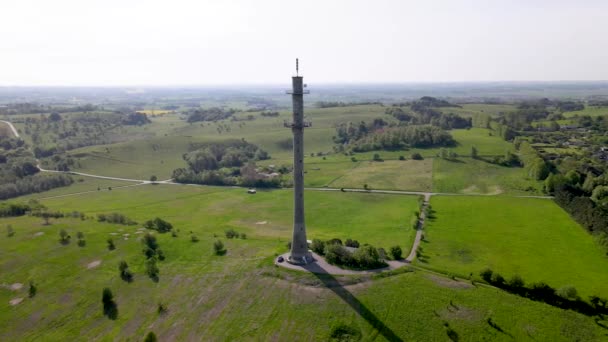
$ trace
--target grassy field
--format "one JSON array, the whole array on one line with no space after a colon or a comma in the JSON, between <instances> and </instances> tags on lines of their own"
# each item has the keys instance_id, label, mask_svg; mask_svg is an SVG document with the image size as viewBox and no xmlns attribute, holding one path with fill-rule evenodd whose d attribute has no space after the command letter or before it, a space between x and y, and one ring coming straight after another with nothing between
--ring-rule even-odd
<instances>
[{"instance_id":1,"label":"grassy field","mask_svg":"<svg viewBox=\"0 0 608 342\"><path fill-rule=\"evenodd\" d=\"M329 186L339 188L361 188L366 184L373 189L401 190L420 191L431 191L432 159L427 159L420 161L414 160L398 161L392 160L390 161L378 162L369 161L361 162L354 168L345 172L343 176L334 180Z\"/></svg>"},{"instance_id":2,"label":"grassy field","mask_svg":"<svg viewBox=\"0 0 608 342\"><path fill-rule=\"evenodd\" d=\"M527 179L525 172L522 168L514 167L505 167L483 161L470 158L460 158L455 161L446 160L439 158L435 158L433 162L433 192L476 194L541 194L542 186L541 182Z\"/></svg>"},{"instance_id":3,"label":"grassy field","mask_svg":"<svg viewBox=\"0 0 608 342\"><path fill-rule=\"evenodd\" d=\"M595 116L601 116L608 115L608 107L602 106L586 106L584 110L568 112L564 113L565 118L566 117L572 117L577 115L580 116L584 115Z\"/></svg>"},{"instance_id":4,"label":"grassy field","mask_svg":"<svg viewBox=\"0 0 608 342\"><path fill-rule=\"evenodd\" d=\"M12 224L17 234L10 238L3 234L0 240L0 340L141 340L148 331L153 331L163 340L328 340L332 325L345 324L359 330L363 340L447 340L446 323L461 340L601 340L606 333L588 317L524 299L491 288L479 287L420 271L408 272L373 280L368 277L331 277L306 275L273 267L271 261L275 254L283 252L290 232L290 191L269 191L247 196L241 189L160 185L148 185L115 191L43 200L51 209L78 210L89 214L117 211L141 221L158 215L172 222L179 231L178 237L158 234L158 240L168 259L159 263L161 280L154 282L144 275L144 258L138 238L138 226L123 226L70 218L53 220L51 226L44 226L40 219L32 217L1 219L0 225ZM417 207L417 197L344 193L306 192L309 237L328 237L350 236L364 242L388 246L407 239L411 232L401 224ZM101 290L107 286L113 290L118 307L118 318L114 321L102 316ZM58 242L59 229L67 229L73 237L78 230L84 233L87 245L79 248L74 240L66 246ZM118 277L117 263L126 259L135 275L134 283L126 283ZM221 236L229 252L223 256L212 255L213 234ZM222 233L228 227L249 234L247 239L225 240ZM36 282L39 293L33 298L27 298L27 282L30 278ZM118 249L109 252L105 246L107 237L114 237ZM162 315L157 314L157 303L167 304L168 312ZM22 290L10 290L7 284L26 283ZM11 307L7 302L15 298L26 298L19 304ZM488 317L503 331L488 326ZM198 235L200 242L190 242L190 234Z\"/></svg>"},{"instance_id":5,"label":"grassy field","mask_svg":"<svg viewBox=\"0 0 608 342\"><path fill-rule=\"evenodd\" d=\"M465 275L472 273L476 275L486 266L508 278L518 273L527 283L543 281L556 288L570 285L575 287L583 297L594 294L602 296L608 295L608 258L605 253L594 241L592 236L585 231L551 200L527 198L489 197L460 197L441 196L432 198L431 204L436 213L436 218L428 221L425 235L428 242L422 244L424 257L419 264L454 273Z\"/></svg>"}]
</instances>

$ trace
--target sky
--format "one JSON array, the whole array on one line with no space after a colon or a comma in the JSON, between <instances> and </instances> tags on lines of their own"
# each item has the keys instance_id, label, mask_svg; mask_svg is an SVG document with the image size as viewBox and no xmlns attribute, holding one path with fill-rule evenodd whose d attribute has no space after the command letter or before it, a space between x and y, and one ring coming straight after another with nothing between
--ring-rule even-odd
<instances>
[{"instance_id":1,"label":"sky","mask_svg":"<svg viewBox=\"0 0 608 342\"><path fill-rule=\"evenodd\" d=\"M481 0L477 1L455 0L299 0L192 0L0 0L0 86L49 85L74 86L175 86L261 84L285 84L295 72L295 57L300 58L300 72L308 83L400 83L423 82L608 80L608 0L563 1L559 0Z\"/></svg>"}]
</instances>

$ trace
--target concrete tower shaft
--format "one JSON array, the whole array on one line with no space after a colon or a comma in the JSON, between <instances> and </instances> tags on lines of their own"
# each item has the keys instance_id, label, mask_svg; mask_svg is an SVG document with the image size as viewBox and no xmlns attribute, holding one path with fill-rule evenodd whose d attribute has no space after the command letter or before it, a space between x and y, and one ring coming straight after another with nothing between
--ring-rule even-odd
<instances>
[{"instance_id":1,"label":"concrete tower shaft","mask_svg":"<svg viewBox=\"0 0 608 342\"><path fill-rule=\"evenodd\" d=\"M304 115L303 96L305 92L303 82L303 77L295 75L292 79L292 85L293 121L289 125L293 133L293 169L294 203L294 225L290 257L289 256L288 261L295 264L304 264L312 261L312 256L308 249L304 212L304 147L303 134L304 128L311 125L304 121Z\"/></svg>"}]
</instances>

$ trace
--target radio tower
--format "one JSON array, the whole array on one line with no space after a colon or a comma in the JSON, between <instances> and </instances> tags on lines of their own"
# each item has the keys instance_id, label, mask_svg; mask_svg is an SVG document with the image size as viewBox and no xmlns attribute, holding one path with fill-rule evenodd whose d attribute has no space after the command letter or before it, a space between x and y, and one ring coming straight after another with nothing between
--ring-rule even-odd
<instances>
[{"instance_id":1,"label":"radio tower","mask_svg":"<svg viewBox=\"0 0 608 342\"><path fill-rule=\"evenodd\" d=\"M303 95L309 93L309 90L304 90L303 77L299 75L299 62L296 58L296 76L292 76L292 90L286 92L292 95L293 113L293 122L285 122L285 127L291 128L293 133L293 159L294 213L294 220L293 235L290 254L287 260L293 264L306 264L312 261L312 256L308 249L305 224L304 211L304 166L303 162L304 152L303 131L305 127L310 127L312 123L304 121Z\"/></svg>"}]
</instances>

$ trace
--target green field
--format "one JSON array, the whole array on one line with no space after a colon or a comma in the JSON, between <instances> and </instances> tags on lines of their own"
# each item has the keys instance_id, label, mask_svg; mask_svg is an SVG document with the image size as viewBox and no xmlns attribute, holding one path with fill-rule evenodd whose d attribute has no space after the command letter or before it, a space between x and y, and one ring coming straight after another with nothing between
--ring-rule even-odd
<instances>
[{"instance_id":1,"label":"green field","mask_svg":"<svg viewBox=\"0 0 608 342\"><path fill-rule=\"evenodd\" d=\"M428 159L423 161L411 160L403 161L395 160L380 162L376 162L370 161L360 162L358 166L350 170L343 176L337 179L330 184L331 187L348 188L361 188L366 184L373 189L403 190L418 191L431 191L432 160Z\"/></svg>"},{"instance_id":2,"label":"green field","mask_svg":"<svg viewBox=\"0 0 608 342\"><path fill-rule=\"evenodd\" d=\"M439 158L435 158L433 162L433 191L443 193L484 194L496 195L501 194L541 194L542 186L541 182L527 179L526 174L523 168L515 167L506 167L490 163L482 160L478 160L470 158L460 158L454 161L446 160Z\"/></svg>"},{"instance_id":3,"label":"green field","mask_svg":"<svg viewBox=\"0 0 608 342\"><path fill-rule=\"evenodd\" d=\"M427 224L425 235L428 242L422 244L424 257L419 264L462 275L477 274L483 269L488 267L508 278L518 273L527 283L543 281L556 288L570 285L575 287L583 297L594 295L608 296L608 258L603 250L594 242L593 237L577 224L559 207L552 200L528 198L490 197L463 197L439 196L432 198L431 204L436 213L436 219L430 220Z\"/></svg>"},{"instance_id":4,"label":"green field","mask_svg":"<svg viewBox=\"0 0 608 342\"><path fill-rule=\"evenodd\" d=\"M0 236L0 284L25 283L25 287L19 291L0 286L0 340L72 340L76 339L139 340L149 331L153 331L163 340L326 340L335 324L346 324L360 330L363 340L447 340L445 322L463 340L600 340L605 332L591 318L520 298L492 288L479 287L420 271L408 272L371 281L368 277L333 277L308 275L272 267L271 259L283 250L291 232L291 191L281 190L248 195L241 189L164 185L147 185L98 193L42 200L50 209L77 210L90 214L117 211L139 221L160 216L172 222L179 231L178 236L158 235L159 243L168 258L160 263L160 279L157 284L146 277L137 226L123 226L69 218L53 220L51 226L44 226L38 217L2 218L0 225L12 224L16 232L15 237ZM410 244L413 231L403 224L417 208L417 197L355 193L308 191L306 195L309 238L350 237L379 246ZM118 319L114 321L102 316L101 290L107 286L113 290L118 306ZM86 247L78 247L74 240L66 246L58 243L58 231L65 228L74 237L77 230L85 233ZM136 276L130 285L118 277L117 263L125 259ZM223 256L213 256L211 246L215 234L224 240L228 253ZM247 239L225 240L222 232L229 227L248 234ZM27 282L30 278L38 284L38 295L27 299ZM117 246L116 251L107 251L105 240L113 236ZM159 301L167 305L169 311L162 316L156 312ZM25 298L22 303L11 307L7 302L18 297ZM501 332L487 325L488 316L501 328ZM198 235L200 242L190 242L190 234Z\"/></svg>"},{"instance_id":5,"label":"green field","mask_svg":"<svg viewBox=\"0 0 608 342\"><path fill-rule=\"evenodd\" d=\"M569 117L586 115L593 116L603 116L608 115L608 107L602 106L586 106L584 110L568 112L564 113L564 117Z\"/></svg>"}]
</instances>

